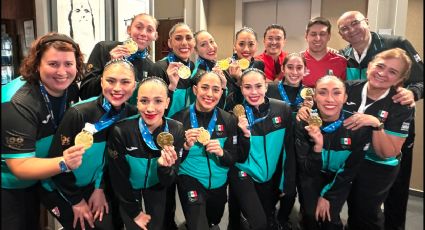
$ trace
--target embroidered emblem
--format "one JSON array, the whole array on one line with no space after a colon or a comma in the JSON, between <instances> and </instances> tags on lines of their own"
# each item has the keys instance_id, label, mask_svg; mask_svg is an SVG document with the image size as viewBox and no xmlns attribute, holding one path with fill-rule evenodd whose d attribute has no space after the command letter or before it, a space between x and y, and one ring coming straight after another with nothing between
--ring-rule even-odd
<instances>
[{"instance_id":1,"label":"embroidered emblem","mask_svg":"<svg viewBox=\"0 0 425 230\"><path fill-rule=\"evenodd\" d=\"M70 138L70 137L65 136L61 134L61 144L62 146L66 146L70 145L70 141L71 143Z\"/></svg>"},{"instance_id":2,"label":"embroidered emblem","mask_svg":"<svg viewBox=\"0 0 425 230\"><path fill-rule=\"evenodd\" d=\"M17 137L6 137L6 143L10 149L11 148L14 149L18 149L22 147L23 146L24 138L19 136Z\"/></svg>"},{"instance_id":3,"label":"embroidered emblem","mask_svg":"<svg viewBox=\"0 0 425 230\"><path fill-rule=\"evenodd\" d=\"M188 198L190 202L196 202L198 200L198 196L197 191L193 190L194 191L189 191L188 194Z\"/></svg>"},{"instance_id":4,"label":"embroidered emblem","mask_svg":"<svg viewBox=\"0 0 425 230\"><path fill-rule=\"evenodd\" d=\"M60 216L60 212L58 207L56 207L58 206L54 207L51 211L55 216L59 218Z\"/></svg>"}]
</instances>

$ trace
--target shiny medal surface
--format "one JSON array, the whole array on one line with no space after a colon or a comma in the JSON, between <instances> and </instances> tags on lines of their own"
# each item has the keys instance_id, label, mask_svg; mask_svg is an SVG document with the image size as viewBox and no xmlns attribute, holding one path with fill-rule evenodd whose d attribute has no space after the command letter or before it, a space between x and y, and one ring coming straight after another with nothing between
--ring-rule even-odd
<instances>
[{"instance_id":1,"label":"shiny medal surface","mask_svg":"<svg viewBox=\"0 0 425 230\"><path fill-rule=\"evenodd\" d=\"M191 72L190 68L185 65L181 65L178 69L178 74L181 79L186 79L190 77L191 73Z\"/></svg>"},{"instance_id":2,"label":"shiny medal surface","mask_svg":"<svg viewBox=\"0 0 425 230\"><path fill-rule=\"evenodd\" d=\"M128 38L127 40L123 42L124 46L128 49L129 53L132 54L136 53L138 49L138 45L137 44L132 38Z\"/></svg>"},{"instance_id":3,"label":"shiny medal surface","mask_svg":"<svg viewBox=\"0 0 425 230\"><path fill-rule=\"evenodd\" d=\"M200 128L199 129L200 133L198 137L197 136L197 141L203 145L205 145L209 142L210 138L210 134L209 134L208 130L207 130L202 127Z\"/></svg>"},{"instance_id":4,"label":"shiny medal surface","mask_svg":"<svg viewBox=\"0 0 425 230\"><path fill-rule=\"evenodd\" d=\"M223 59L218 61L217 60L217 64L221 70L225 71L226 70L230 67L230 64L228 59Z\"/></svg>"},{"instance_id":5,"label":"shiny medal surface","mask_svg":"<svg viewBox=\"0 0 425 230\"><path fill-rule=\"evenodd\" d=\"M300 93L300 95L303 99L307 99L305 98L310 97L314 95L314 90L311 88L305 87L307 88L303 88Z\"/></svg>"},{"instance_id":6,"label":"shiny medal surface","mask_svg":"<svg viewBox=\"0 0 425 230\"><path fill-rule=\"evenodd\" d=\"M233 112L237 118L238 117L245 115L245 111L244 107L240 104L238 104L233 108Z\"/></svg>"},{"instance_id":7,"label":"shiny medal surface","mask_svg":"<svg viewBox=\"0 0 425 230\"><path fill-rule=\"evenodd\" d=\"M322 121L320 117L319 118L318 114L313 114L315 113L311 114L308 120L309 127L310 126L314 126L321 127L322 125Z\"/></svg>"},{"instance_id":8,"label":"shiny medal surface","mask_svg":"<svg viewBox=\"0 0 425 230\"><path fill-rule=\"evenodd\" d=\"M87 123L86 122L85 126L81 132L77 134L74 141L75 145L83 145L85 149L86 150L90 148L93 144L94 140L93 134L94 134L96 130L93 124Z\"/></svg>"},{"instance_id":9,"label":"shiny medal surface","mask_svg":"<svg viewBox=\"0 0 425 230\"><path fill-rule=\"evenodd\" d=\"M174 142L174 140L173 135L168 132L162 132L158 134L157 139L156 139L159 146L160 146L163 150L164 146L172 146Z\"/></svg>"},{"instance_id":10,"label":"shiny medal surface","mask_svg":"<svg viewBox=\"0 0 425 230\"><path fill-rule=\"evenodd\" d=\"M248 68L250 64L249 60L248 60L244 58L240 59L239 58L238 63L239 67L243 70L247 69Z\"/></svg>"}]
</instances>

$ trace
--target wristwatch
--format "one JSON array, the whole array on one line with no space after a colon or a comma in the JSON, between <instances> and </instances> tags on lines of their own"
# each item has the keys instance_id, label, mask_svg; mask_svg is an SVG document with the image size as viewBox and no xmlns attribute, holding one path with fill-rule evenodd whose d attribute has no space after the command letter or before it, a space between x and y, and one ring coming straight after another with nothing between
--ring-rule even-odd
<instances>
[{"instance_id":1,"label":"wristwatch","mask_svg":"<svg viewBox=\"0 0 425 230\"><path fill-rule=\"evenodd\" d=\"M71 172L71 171L66 164L64 159L62 158L60 162L59 161L59 166L62 173L67 172L65 173Z\"/></svg>"},{"instance_id":2,"label":"wristwatch","mask_svg":"<svg viewBox=\"0 0 425 230\"><path fill-rule=\"evenodd\" d=\"M372 130L375 131L379 131L383 129L384 127L384 123L382 122L380 122L378 127L372 127Z\"/></svg>"}]
</instances>

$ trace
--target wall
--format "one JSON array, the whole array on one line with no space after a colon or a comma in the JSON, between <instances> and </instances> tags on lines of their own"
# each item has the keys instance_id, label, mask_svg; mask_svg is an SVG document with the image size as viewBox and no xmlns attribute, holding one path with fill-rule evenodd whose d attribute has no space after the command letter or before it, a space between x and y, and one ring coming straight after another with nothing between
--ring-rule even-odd
<instances>
[{"instance_id":1,"label":"wall","mask_svg":"<svg viewBox=\"0 0 425 230\"><path fill-rule=\"evenodd\" d=\"M173 0L172 3L172 7L170 7L170 1L168 0L155 0L154 3L154 8L155 8L154 12L155 18L159 20L166 19L170 19L183 18L184 16L183 11L184 13L184 0Z\"/></svg>"},{"instance_id":2,"label":"wall","mask_svg":"<svg viewBox=\"0 0 425 230\"><path fill-rule=\"evenodd\" d=\"M424 146L423 141L424 131L423 133L424 121L423 117L424 111L424 105L423 100L420 100L416 107L416 116L415 120L416 130L416 135L413 158L413 167L411 181L411 188L423 191L423 178L424 174L423 167L423 160ZM424 57L423 46L424 37L423 39L423 29L422 31L424 18L423 11L423 0L409 0L408 7L408 13L406 29L406 36L412 43L415 48L418 52L422 59L422 61Z\"/></svg>"}]
</instances>

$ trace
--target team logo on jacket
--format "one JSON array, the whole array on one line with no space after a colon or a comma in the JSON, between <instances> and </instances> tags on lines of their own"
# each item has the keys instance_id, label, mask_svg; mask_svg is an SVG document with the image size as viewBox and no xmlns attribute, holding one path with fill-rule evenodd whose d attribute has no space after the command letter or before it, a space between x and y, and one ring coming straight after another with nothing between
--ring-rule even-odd
<instances>
[{"instance_id":1,"label":"team logo on jacket","mask_svg":"<svg viewBox=\"0 0 425 230\"><path fill-rule=\"evenodd\" d=\"M107 148L108 156L109 154L110 158L115 159L118 157L118 152L114 150L110 149L112 148Z\"/></svg>"},{"instance_id":2,"label":"team logo on jacket","mask_svg":"<svg viewBox=\"0 0 425 230\"><path fill-rule=\"evenodd\" d=\"M350 147L351 145L351 138L341 138L340 141L341 144L343 149L346 149Z\"/></svg>"},{"instance_id":3,"label":"team logo on jacket","mask_svg":"<svg viewBox=\"0 0 425 230\"><path fill-rule=\"evenodd\" d=\"M52 209L51 210L51 211L55 216L59 218L60 216L60 212L58 207L57 206Z\"/></svg>"},{"instance_id":4,"label":"team logo on jacket","mask_svg":"<svg viewBox=\"0 0 425 230\"><path fill-rule=\"evenodd\" d=\"M247 178L247 173L243 171L239 171L238 173L238 177L243 180Z\"/></svg>"},{"instance_id":5,"label":"team logo on jacket","mask_svg":"<svg viewBox=\"0 0 425 230\"><path fill-rule=\"evenodd\" d=\"M220 136L223 134L224 128L225 128L223 124L220 124L215 126L215 130L217 135Z\"/></svg>"},{"instance_id":6,"label":"team logo on jacket","mask_svg":"<svg viewBox=\"0 0 425 230\"><path fill-rule=\"evenodd\" d=\"M23 146L24 138L19 136L15 137L6 137L6 143L9 148L15 149L19 149Z\"/></svg>"},{"instance_id":7,"label":"team logo on jacket","mask_svg":"<svg viewBox=\"0 0 425 230\"><path fill-rule=\"evenodd\" d=\"M401 127L400 130L402 131L406 131L407 132L409 130L410 124L409 122L403 122Z\"/></svg>"},{"instance_id":8,"label":"team logo on jacket","mask_svg":"<svg viewBox=\"0 0 425 230\"><path fill-rule=\"evenodd\" d=\"M70 141L71 143L70 138L70 137L65 136L61 134L61 144L62 146L66 146L70 145Z\"/></svg>"},{"instance_id":9,"label":"team logo on jacket","mask_svg":"<svg viewBox=\"0 0 425 230\"><path fill-rule=\"evenodd\" d=\"M187 195L188 195L188 198L190 202L196 202L198 199L198 195L196 190L192 190L194 191L189 191Z\"/></svg>"},{"instance_id":10,"label":"team logo on jacket","mask_svg":"<svg viewBox=\"0 0 425 230\"><path fill-rule=\"evenodd\" d=\"M378 115L381 121L383 122L387 119L388 115L388 112L383 110L379 110Z\"/></svg>"},{"instance_id":11,"label":"team logo on jacket","mask_svg":"<svg viewBox=\"0 0 425 230\"><path fill-rule=\"evenodd\" d=\"M280 125L282 122L282 120L280 116L276 116L278 117L273 117L272 120L274 126L276 127L280 126Z\"/></svg>"}]
</instances>

